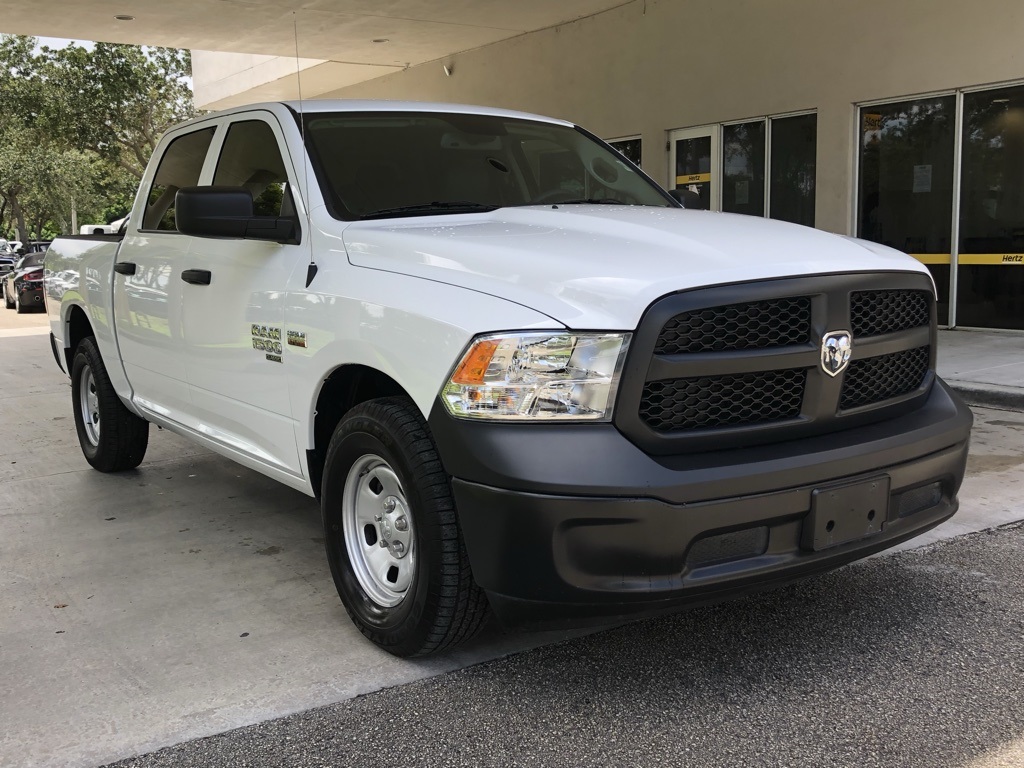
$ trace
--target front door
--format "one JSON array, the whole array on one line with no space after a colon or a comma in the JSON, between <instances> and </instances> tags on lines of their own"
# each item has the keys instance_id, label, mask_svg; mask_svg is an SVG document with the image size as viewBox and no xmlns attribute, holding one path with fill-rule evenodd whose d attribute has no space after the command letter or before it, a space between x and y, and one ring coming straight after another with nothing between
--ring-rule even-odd
<instances>
[{"instance_id":1,"label":"front door","mask_svg":"<svg viewBox=\"0 0 1024 768\"><path fill-rule=\"evenodd\" d=\"M669 136L670 156L669 180L672 187L688 189L699 194L703 209L716 211L721 209L720 175L717 168L719 129L716 125L706 127L671 131Z\"/></svg>"},{"instance_id":2,"label":"front door","mask_svg":"<svg viewBox=\"0 0 1024 768\"><path fill-rule=\"evenodd\" d=\"M293 277L300 288L311 257L307 234L302 245L239 239L193 238L185 267L189 281L181 282L184 337L187 350L187 371L192 407L207 436L262 466L295 477L302 476L289 398L287 347L284 310L286 293ZM215 164L211 183L215 186L245 187L253 194L256 215L295 216L294 171L281 149L284 139L275 117L266 111L241 114L222 126L223 143L213 148Z\"/></svg>"}]
</instances>

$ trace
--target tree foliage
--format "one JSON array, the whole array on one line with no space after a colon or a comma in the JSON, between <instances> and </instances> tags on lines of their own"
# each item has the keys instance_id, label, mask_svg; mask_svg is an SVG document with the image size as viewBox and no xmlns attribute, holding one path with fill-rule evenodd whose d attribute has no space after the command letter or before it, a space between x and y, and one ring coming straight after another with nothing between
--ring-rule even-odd
<instances>
[{"instance_id":1,"label":"tree foliage","mask_svg":"<svg viewBox=\"0 0 1024 768\"><path fill-rule=\"evenodd\" d=\"M144 48L129 45L98 43L91 50L76 45L53 51L43 48L46 59L46 76L50 84L46 119L55 131L71 146L90 150L140 178L160 137L169 127L194 115L191 90L187 78L191 77L190 52L164 48Z\"/></svg>"},{"instance_id":2,"label":"tree foliage","mask_svg":"<svg viewBox=\"0 0 1024 768\"><path fill-rule=\"evenodd\" d=\"M20 241L70 232L72 206L83 223L107 222L128 214L136 185L161 134L170 126L194 115L190 84L191 65L188 51L101 43L89 48L75 44L58 50L39 46L36 38L0 35L0 104L4 105L5 117L0 126L0 235L15 230Z\"/></svg>"}]
</instances>

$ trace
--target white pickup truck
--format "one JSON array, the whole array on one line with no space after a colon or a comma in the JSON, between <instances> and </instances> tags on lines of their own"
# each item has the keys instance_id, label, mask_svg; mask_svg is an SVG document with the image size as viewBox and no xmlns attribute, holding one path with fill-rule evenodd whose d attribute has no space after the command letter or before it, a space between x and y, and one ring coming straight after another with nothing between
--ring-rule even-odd
<instances>
[{"instance_id":1,"label":"white pickup truck","mask_svg":"<svg viewBox=\"0 0 1024 768\"><path fill-rule=\"evenodd\" d=\"M46 291L54 356L70 377L78 437L87 460L100 471L132 470L144 459L150 423L163 426L320 500L332 577L352 619L369 639L396 655L441 651L474 635L490 608L513 627L598 624L724 598L841 565L915 536L953 515L965 467L972 416L936 374L935 294L930 276L919 263L889 248L770 220L686 209L629 162L584 130L564 121L494 109L436 104L322 101L257 105L205 116L169 131L153 156L122 234L59 238L46 256L48 275L73 270L79 281Z\"/></svg>"}]
</instances>

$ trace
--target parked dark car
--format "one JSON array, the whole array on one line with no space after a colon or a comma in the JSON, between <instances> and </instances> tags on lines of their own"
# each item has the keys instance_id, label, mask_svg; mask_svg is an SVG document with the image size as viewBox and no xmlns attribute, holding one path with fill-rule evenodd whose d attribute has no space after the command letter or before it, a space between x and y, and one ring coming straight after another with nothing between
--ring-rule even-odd
<instances>
[{"instance_id":1,"label":"parked dark car","mask_svg":"<svg viewBox=\"0 0 1024 768\"><path fill-rule=\"evenodd\" d=\"M12 271L7 275L4 284L4 300L6 309L16 309L18 313L23 313L35 308L43 309L43 284L44 272L43 263L45 252L40 251L28 254L19 260Z\"/></svg>"},{"instance_id":2,"label":"parked dark car","mask_svg":"<svg viewBox=\"0 0 1024 768\"><path fill-rule=\"evenodd\" d=\"M6 282L6 278L9 273L13 271L19 257L12 252L6 251L0 251L0 296L3 293Z\"/></svg>"}]
</instances>

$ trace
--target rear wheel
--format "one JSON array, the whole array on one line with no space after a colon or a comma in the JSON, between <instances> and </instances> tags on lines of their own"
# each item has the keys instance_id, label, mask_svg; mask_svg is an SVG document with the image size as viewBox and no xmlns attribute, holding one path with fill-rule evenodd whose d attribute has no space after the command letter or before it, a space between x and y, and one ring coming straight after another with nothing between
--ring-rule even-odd
<instances>
[{"instance_id":1,"label":"rear wheel","mask_svg":"<svg viewBox=\"0 0 1024 768\"><path fill-rule=\"evenodd\" d=\"M5 289L4 292L5 307L8 309L14 309L15 305L10 295L11 291Z\"/></svg>"},{"instance_id":2,"label":"rear wheel","mask_svg":"<svg viewBox=\"0 0 1024 768\"><path fill-rule=\"evenodd\" d=\"M19 295L15 291L15 303L16 313L21 314L26 313L28 309L25 305L21 303Z\"/></svg>"},{"instance_id":3,"label":"rear wheel","mask_svg":"<svg viewBox=\"0 0 1024 768\"><path fill-rule=\"evenodd\" d=\"M104 472L124 470L137 467L143 459L148 445L148 423L128 410L116 395L93 337L87 337L80 342L76 350L72 366L72 386L74 417L81 447L87 461L95 468Z\"/></svg>"},{"instance_id":4,"label":"rear wheel","mask_svg":"<svg viewBox=\"0 0 1024 768\"><path fill-rule=\"evenodd\" d=\"M450 648L476 635L487 617L487 599L473 579L462 538L449 481L421 413L409 399L396 397L370 401L355 407L341 421L332 438L325 462L322 503L328 557L338 592L352 620L366 637L383 649L399 656L424 655Z\"/></svg>"}]
</instances>

